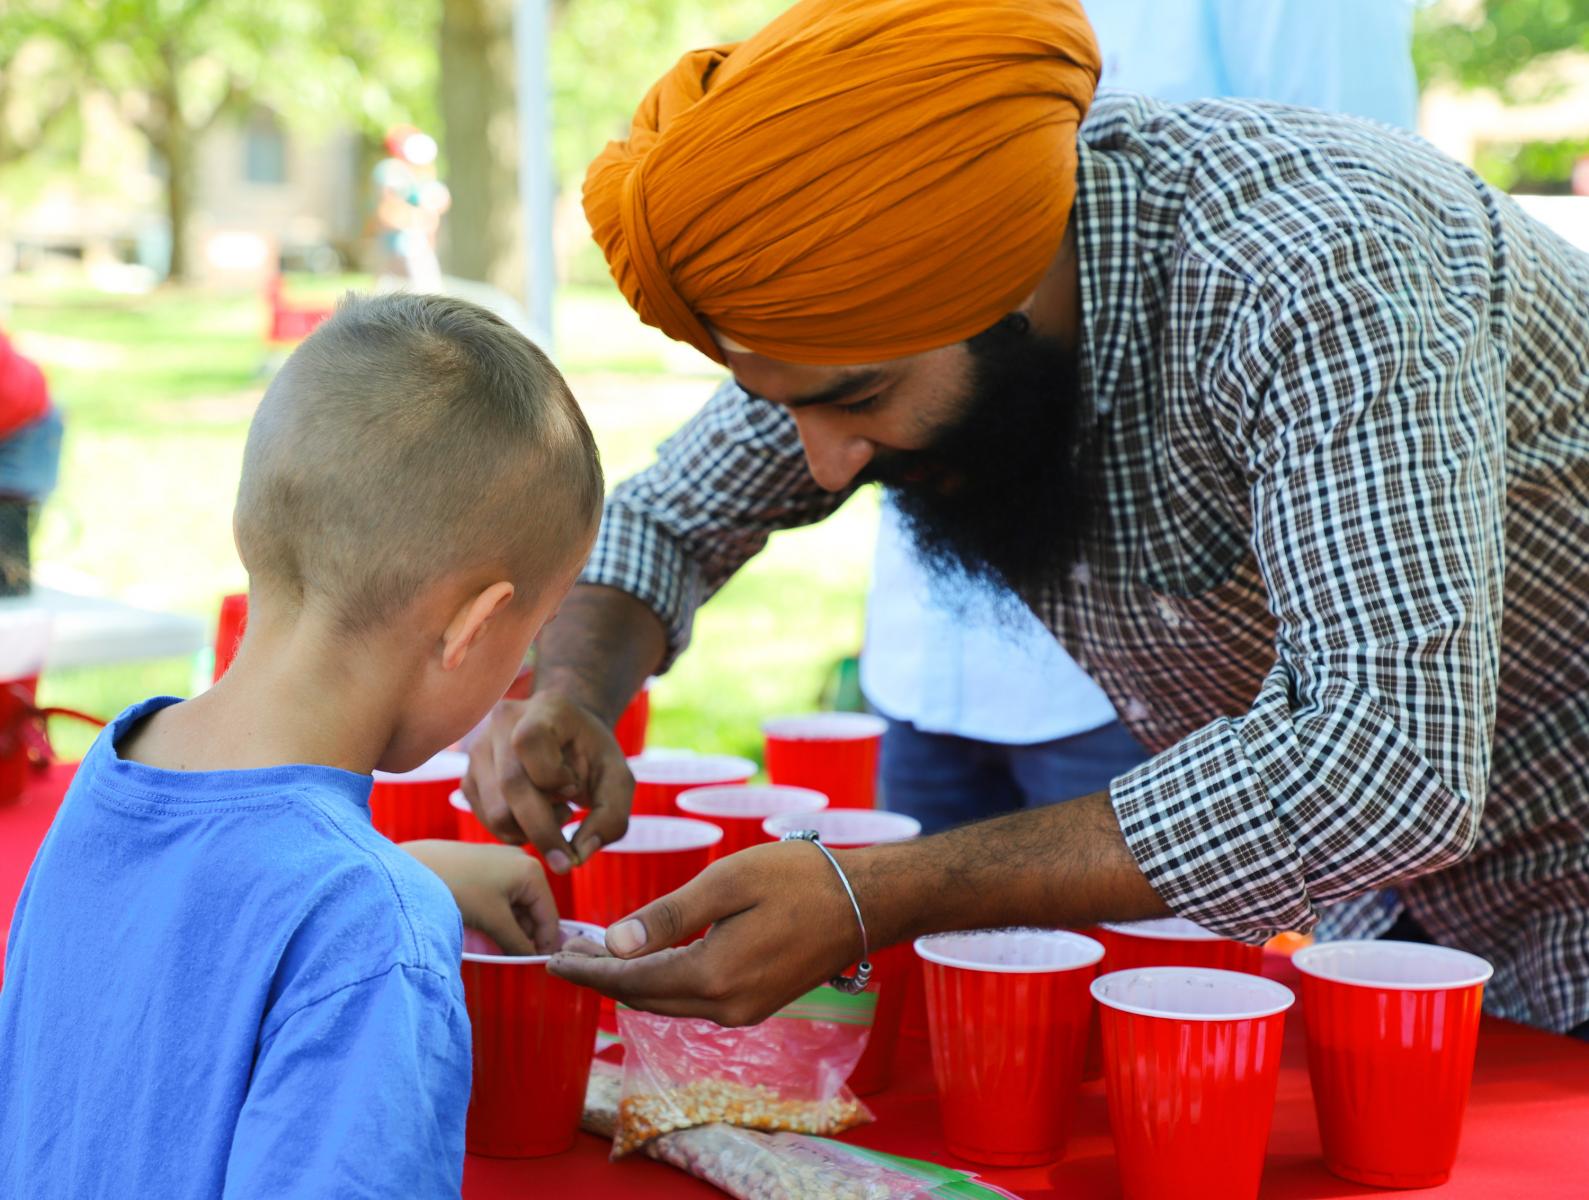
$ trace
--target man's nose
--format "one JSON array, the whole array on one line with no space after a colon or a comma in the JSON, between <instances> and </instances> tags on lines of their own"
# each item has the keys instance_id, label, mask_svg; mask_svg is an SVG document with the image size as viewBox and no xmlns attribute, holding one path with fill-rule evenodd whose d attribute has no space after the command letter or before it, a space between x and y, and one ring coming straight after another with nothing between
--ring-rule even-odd
<instances>
[{"instance_id":1,"label":"man's nose","mask_svg":"<svg viewBox=\"0 0 1589 1200\"><path fill-rule=\"evenodd\" d=\"M796 414L796 421L811 475L818 485L830 492L844 491L852 485L856 477L872 460L876 447L868 439L833 428L817 414Z\"/></svg>"}]
</instances>

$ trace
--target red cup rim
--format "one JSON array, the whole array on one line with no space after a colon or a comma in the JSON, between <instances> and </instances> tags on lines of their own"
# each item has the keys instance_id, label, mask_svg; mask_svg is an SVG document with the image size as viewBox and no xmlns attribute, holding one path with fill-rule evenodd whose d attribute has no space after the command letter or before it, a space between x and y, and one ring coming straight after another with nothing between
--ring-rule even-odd
<instances>
[{"instance_id":1,"label":"red cup rim","mask_svg":"<svg viewBox=\"0 0 1589 1200\"><path fill-rule=\"evenodd\" d=\"M376 783L384 784L410 784L439 782L449 780L461 780L468 770L468 755L459 751L443 750L419 766L407 772L396 773L379 771L373 772Z\"/></svg>"},{"instance_id":2,"label":"red cup rim","mask_svg":"<svg viewBox=\"0 0 1589 1200\"><path fill-rule=\"evenodd\" d=\"M680 810L695 816L765 821L773 816L811 814L827 808L830 799L820 791L786 785L713 786L690 789L677 796L675 802Z\"/></svg>"},{"instance_id":3,"label":"red cup rim","mask_svg":"<svg viewBox=\"0 0 1589 1200\"><path fill-rule=\"evenodd\" d=\"M881 736L887 727L885 719L872 714L840 712L822 712L770 718L762 723L762 731L765 737L780 740L807 741L843 741L868 739Z\"/></svg>"},{"instance_id":4,"label":"red cup rim","mask_svg":"<svg viewBox=\"0 0 1589 1200\"><path fill-rule=\"evenodd\" d=\"M1094 999L1100 1004L1118 1011L1150 1018L1178 1021L1235 1021L1265 1018L1288 1010L1295 1002L1295 994L1282 984L1258 975L1208 968L1186 967L1148 967L1108 973L1093 980L1090 989ZM1193 1001L1201 1000L1200 991L1210 998L1221 988L1252 998L1248 1004L1225 1003L1212 1011L1198 1011L1195 1003L1185 1002L1180 1006L1158 1003L1133 1002L1118 995L1119 991L1134 983L1179 983L1185 988L1198 990L1187 993Z\"/></svg>"},{"instance_id":5,"label":"red cup rim","mask_svg":"<svg viewBox=\"0 0 1589 1200\"><path fill-rule=\"evenodd\" d=\"M850 808L827 808L814 813L780 815L767 818L762 827L767 836L777 839L790 832L815 828L824 844L838 848L857 848L885 842L908 840L921 834L921 823L913 817L885 810Z\"/></svg>"},{"instance_id":6,"label":"red cup rim","mask_svg":"<svg viewBox=\"0 0 1589 1200\"><path fill-rule=\"evenodd\" d=\"M1032 927L1014 927L936 934L917 938L913 944L916 954L923 959L938 965L963 970L1000 974L1055 974L1094 966L1104 956L1105 948L1094 939L1073 932ZM1044 948L1055 952L1060 961L1036 962L1002 962L965 956L965 952L980 949L993 954L1017 955L1023 947L1032 950Z\"/></svg>"},{"instance_id":7,"label":"red cup rim","mask_svg":"<svg viewBox=\"0 0 1589 1200\"><path fill-rule=\"evenodd\" d=\"M1171 917L1152 919L1127 923L1101 923L1100 927L1116 934L1147 939L1192 942L1230 940L1185 918Z\"/></svg>"},{"instance_id":8,"label":"red cup rim","mask_svg":"<svg viewBox=\"0 0 1589 1200\"><path fill-rule=\"evenodd\" d=\"M461 960L470 962L528 966L545 965L552 955L517 956L497 955L465 951ZM560 926L566 937L584 937L599 943L604 941L606 931L605 927L585 922L561 919Z\"/></svg>"},{"instance_id":9,"label":"red cup rim","mask_svg":"<svg viewBox=\"0 0 1589 1200\"><path fill-rule=\"evenodd\" d=\"M721 841L725 835L722 828L708 822L692 818L665 816L639 815L630 817L628 831L623 838L601 847L600 853L671 853L707 849ZM676 839L676 844L662 845L643 845L631 840L648 831L669 835ZM571 840L581 822L569 822L562 830L564 837Z\"/></svg>"},{"instance_id":10,"label":"red cup rim","mask_svg":"<svg viewBox=\"0 0 1589 1200\"><path fill-rule=\"evenodd\" d=\"M715 755L695 755L677 758L649 758L643 754L630 757L627 761L637 783L705 785L730 783L749 779L757 770L756 763L737 756Z\"/></svg>"},{"instance_id":11,"label":"red cup rim","mask_svg":"<svg viewBox=\"0 0 1589 1200\"><path fill-rule=\"evenodd\" d=\"M1440 991L1466 988L1485 984L1493 975L1493 966L1485 959L1465 951L1438 945L1383 939L1317 943L1296 951L1291 959L1301 973L1328 982L1371 989L1398 991ZM1396 973L1425 977L1395 979Z\"/></svg>"}]
</instances>

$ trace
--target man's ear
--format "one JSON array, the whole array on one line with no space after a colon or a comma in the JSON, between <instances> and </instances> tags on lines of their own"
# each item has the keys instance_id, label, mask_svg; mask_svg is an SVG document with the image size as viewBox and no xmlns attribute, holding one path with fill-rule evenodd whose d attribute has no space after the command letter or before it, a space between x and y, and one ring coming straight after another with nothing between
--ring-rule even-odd
<instances>
[{"instance_id":1,"label":"man's ear","mask_svg":"<svg viewBox=\"0 0 1589 1200\"><path fill-rule=\"evenodd\" d=\"M456 612L443 635L442 666L444 670L455 670L463 661L469 649L479 637L492 617L513 599L515 589L511 583L500 581L490 585L465 602Z\"/></svg>"}]
</instances>

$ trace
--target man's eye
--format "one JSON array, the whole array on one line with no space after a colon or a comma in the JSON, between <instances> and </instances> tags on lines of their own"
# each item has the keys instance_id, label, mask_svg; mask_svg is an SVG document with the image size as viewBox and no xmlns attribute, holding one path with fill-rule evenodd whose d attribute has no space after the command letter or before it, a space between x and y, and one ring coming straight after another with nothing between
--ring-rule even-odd
<instances>
[{"instance_id":1,"label":"man's eye","mask_svg":"<svg viewBox=\"0 0 1589 1200\"><path fill-rule=\"evenodd\" d=\"M875 394L863 399L835 406L841 412L852 415L858 415L866 413L875 407L879 397Z\"/></svg>"}]
</instances>

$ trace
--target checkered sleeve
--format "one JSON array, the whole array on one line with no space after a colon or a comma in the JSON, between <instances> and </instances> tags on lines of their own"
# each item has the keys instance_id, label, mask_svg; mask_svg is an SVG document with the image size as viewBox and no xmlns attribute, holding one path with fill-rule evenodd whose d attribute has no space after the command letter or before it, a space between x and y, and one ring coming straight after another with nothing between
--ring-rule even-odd
<instances>
[{"instance_id":1,"label":"checkered sleeve","mask_svg":"<svg viewBox=\"0 0 1589 1200\"><path fill-rule=\"evenodd\" d=\"M817 522L840 506L849 494L824 492L810 476L792 417L781 407L750 397L730 381L723 384L699 412L660 447L655 464L617 486L607 499L599 535L580 582L611 586L637 597L657 614L667 630L668 648L664 670L689 643L695 611L741 566L762 549L772 531Z\"/></svg>"},{"instance_id":2,"label":"checkered sleeve","mask_svg":"<svg viewBox=\"0 0 1589 1200\"><path fill-rule=\"evenodd\" d=\"M1320 905L1451 865L1473 848L1486 795L1496 703L1504 562L1505 432L1502 363L1486 291L1393 234L1359 226L1327 233L1293 253L1292 269L1241 283L1228 337L1208 359L1204 398L1232 462L1248 479L1255 555L1277 624L1274 662L1248 712L1207 725L1115 783L1111 795L1127 841L1149 880L1173 910L1228 935L1255 942L1280 930L1311 928Z\"/></svg>"}]
</instances>

